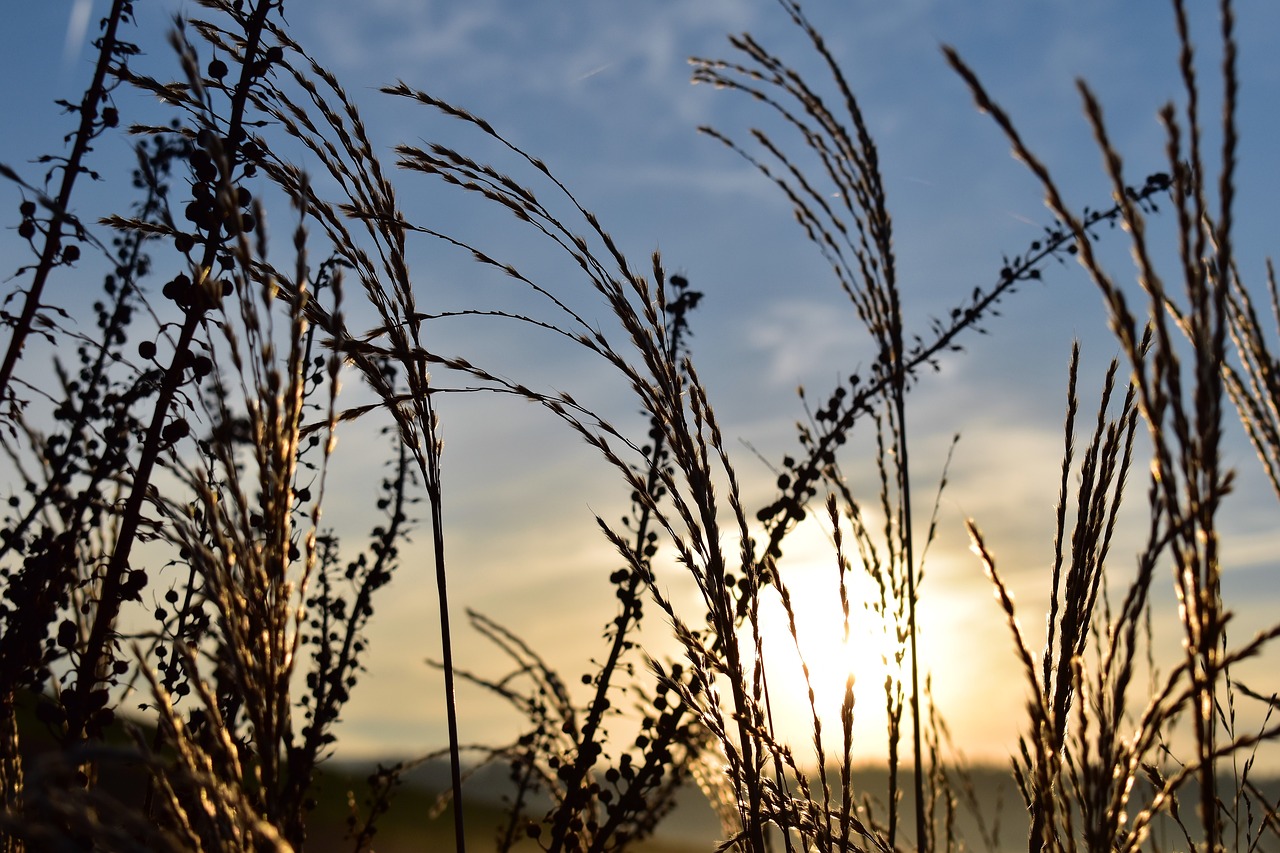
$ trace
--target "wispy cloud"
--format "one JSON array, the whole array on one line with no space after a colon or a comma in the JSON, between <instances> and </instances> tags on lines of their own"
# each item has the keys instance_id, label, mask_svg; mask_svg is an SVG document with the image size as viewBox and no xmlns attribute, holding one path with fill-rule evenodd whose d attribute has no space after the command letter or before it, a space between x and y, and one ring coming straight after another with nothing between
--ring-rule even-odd
<instances>
[{"instance_id":1,"label":"wispy cloud","mask_svg":"<svg viewBox=\"0 0 1280 853\"><path fill-rule=\"evenodd\" d=\"M747 339L752 348L765 352L768 362L765 379L772 385L792 385L812 378L825 367L830 379L830 365L856 364L856 360L848 357L852 340L861 340L851 328L853 309L843 310L838 306L833 309L834 300L822 301L807 301L788 295L751 322L746 331Z\"/></svg>"},{"instance_id":2,"label":"wispy cloud","mask_svg":"<svg viewBox=\"0 0 1280 853\"><path fill-rule=\"evenodd\" d=\"M582 75L577 78L579 82L595 76L615 66L616 62L609 62L591 70Z\"/></svg>"},{"instance_id":3,"label":"wispy cloud","mask_svg":"<svg viewBox=\"0 0 1280 853\"><path fill-rule=\"evenodd\" d=\"M75 0L68 17L63 58L64 66L68 66L78 58L86 37L92 9L92 0Z\"/></svg>"},{"instance_id":4,"label":"wispy cloud","mask_svg":"<svg viewBox=\"0 0 1280 853\"><path fill-rule=\"evenodd\" d=\"M670 86L672 75L687 79L686 54L699 45L723 44L723 33L749 28L756 15L743 4L721 0L668 6L656 14L651 6L607 7L586 3L541 5L535 15L510 0L475 0L471 2L379 0L362 5L357 13L349 4L317 0L307 23L325 46L324 54L349 71L362 69L393 77L402 76L436 88L460 89L478 86L486 89L485 98L508 102L549 95L563 100L617 98L616 85L620 79L666 98L682 96Z\"/></svg>"}]
</instances>

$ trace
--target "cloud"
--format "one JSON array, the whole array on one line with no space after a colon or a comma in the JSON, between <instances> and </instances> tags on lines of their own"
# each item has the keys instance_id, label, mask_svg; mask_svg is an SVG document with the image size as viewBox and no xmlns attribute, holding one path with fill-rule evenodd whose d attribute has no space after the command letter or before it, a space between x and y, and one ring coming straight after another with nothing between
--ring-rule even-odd
<instances>
[{"instance_id":1,"label":"cloud","mask_svg":"<svg viewBox=\"0 0 1280 853\"><path fill-rule=\"evenodd\" d=\"M80 55L86 36L92 8L92 0L76 0L69 14L64 47L64 65L69 65Z\"/></svg>"},{"instance_id":2,"label":"cloud","mask_svg":"<svg viewBox=\"0 0 1280 853\"><path fill-rule=\"evenodd\" d=\"M643 79L662 80L664 68L684 62L677 46L691 36L747 27L754 17L740 4L719 0L696 4L662 4L656 13L651 6L621 7L569 2L533 7L504 0L471 0L464 2L405 0L373 0L356 10L348 4L326 2L313 4L307 23L345 65L397 70L395 66L415 64L425 71L448 67L449 83L500 83L507 93L570 88L622 68Z\"/></svg>"},{"instance_id":3,"label":"cloud","mask_svg":"<svg viewBox=\"0 0 1280 853\"><path fill-rule=\"evenodd\" d=\"M838 379L841 371L833 369L832 365L844 366L860 362L856 355L851 358L852 342L865 339L852 308L841 304L836 298L825 302L790 296L764 305L758 315L748 321L744 334L749 347L762 353L767 361L764 378L767 383L779 387L803 382L826 373L828 379ZM874 356L869 345L864 343L865 351L861 355L862 364Z\"/></svg>"}]
</instances>

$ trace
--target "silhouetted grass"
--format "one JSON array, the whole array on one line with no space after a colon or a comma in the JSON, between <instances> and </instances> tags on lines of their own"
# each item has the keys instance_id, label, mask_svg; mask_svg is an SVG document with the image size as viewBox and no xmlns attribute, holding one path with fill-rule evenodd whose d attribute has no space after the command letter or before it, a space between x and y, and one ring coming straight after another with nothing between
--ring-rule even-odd
<instances>
[{"instance_id":1,"label":"silhouetted grass","mask_svg":"<svg viewBox=\"0 0 1280 853\"><path fill-rule=\"evenodd\" d=\"M1256 749L1278 736L1273 686L1241 683L1231 668L1268 651L1280 623L1243 642L1228 642L1220 520L1234 476L1223 462L1223 424L1233 403L1279 496L1280 421L1273 342L1233 254L1237 81L1232 3L1221 2L1223 119L1215 180L1202 141L1201 88L1184 7L1175 1L1184 109L1163 108L1169 163L1138 181L1127 175L1091 88L1079 85L1116 203L1077 214L982 83L952 49L945 55L1045 189L1052 225L980 285L964 284L943 319L906 316L880 157L853 87L798 2L778 0L826 72L818 86L747 33L731 38L734 60L694 59L694 79L749 96L780 119L789 138L704 131L755 166L790 201L799 225L828 263L876 357L821 396L802 395L797 449L774 463L776 497L750 507L688 338L703 296L656 255L636 265L579 196L490 122L401 81L383 93L442 114L506 153L501 167L433 142L394 149L402 180L438 180L514 216L546 240L570 273L539 281L497 247L463 242L440 223L410 221L349 94L289 33L279 0L201 0L209 18L177 24L171 42L180 70L172 82L132 73L118 29L132 17L127 1L109 10L68 158L56 160L56 199L5 166L22 199L20 232L35 254L0 376L6 419L0 439L15 472L0 547L0 782L4 849L289 850L336 840L353 850L492 842L500 849L641 850L692 780L720 820L720 848L750 850L996 849L1023 825L991 813L934 700L918 642L921 583L939 512L921 525L908 416L926 371L1052 260L1075 255L1101 293L1122 356L1107 369L1090 427L1082 424L1080 350L1070 353L1045 647L1025 634L997 553L970 520L972 546L988 574L1027 680L1028 707L1008 711L1021 736L1011 775L1026 809L1028 850L1265 849L1280 836L1275 793L1254 780ZM485 392L536 403L597 451L631 497L626 518L596 520L618 557L608 576L618 596L592 671L573 686L513 630L469 610L468 621L510 664L502 674L462 670L453 658L438 395ZM786 540L815 508L831 538L832 586L849 638L852 582L863 574L879 594L868 609L894 644L884 686L887 766L872 776L855 769L853 677L847 679L838 716L824 716L805 662L813 754L799 754L775 720L778 687L766 666L761 607L776 598L803 659ZM324 772L344 705L359 684L366 629L414 524L429 526L450 742L437 754L382 767L361 784ZM73 331L40 310L42 292L75 273L81 244L107 248L70 210L89 142L120 124L109 93L123 83L154 93L173 108L173 124L129 127L140 138L137 205L100 223L117 237L94 333ZM613 424L567 391L532 387L510 366L435 348L431 330L460 316L553 337L610 370L644 418L641 432ZM341 423L382 417L389 443L377 525L363 547L321 520ZM533 307L442 312L420 303L405 247L417 238L441 242L508 276ZM459 742L455 681L475 683L520 712L525 727L505 745ZM29 334L77 346L78 368L57 361L52 425L29 423L24 407L37 388L19 360ZM401 784L414 766L447 759L449 828L425 819L422 794ZM1102 226L1119 222L1130 236L1142 307L1094 251ZM502 765L512 781L502 809L464 802L463 770ZM1167 195L1178 240L1174 285L1147 237L1148 219ZM1113 552L1124 503L1137 504L1145 541L1131 570ZM1169 673L1155 672L1153 620L1178 624L1184 657ZM127 687L141 687L149 723L118 743L118 708ZM676 659L657 660L641 648L639 628L657 618L679 644ZM293 203L287 240L264 234L263 188ZM26 694L52 747L36 762L17 706ZM658 570L686 571L700 593L694 604L667 599ZM364 382L376 402L350 407L338 392L344 365ZM155 246L168 258L159 297L141 289ZM343 311L354 300L377 316L373 329L352 331ZM1153 613L1153 592L1170 575L1178 612ZM120 767L142 777L136 791L109 782ZM1245 703L1259 707L1260 727L1242 731ZM851 464L871 473L872 489L843 473ZM1274 275L1268 266L1267 297L1280 327ZM849 439L866 434L872 454L856 457ZM1194 753L1178 757L1171 745L1185 732ZM1145 492L1129 482L1145 466Z\"/></svg>"}]
</instances>

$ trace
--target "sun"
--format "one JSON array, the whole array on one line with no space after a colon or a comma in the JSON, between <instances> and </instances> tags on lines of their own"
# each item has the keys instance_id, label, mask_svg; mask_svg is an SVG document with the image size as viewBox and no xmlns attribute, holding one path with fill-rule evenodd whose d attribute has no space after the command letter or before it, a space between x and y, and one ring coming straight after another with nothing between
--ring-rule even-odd
<instances>
[{"instance_id":1,"label":"sun","mask_svg":"<svg viewBox=\"0 0 1280 853\"><path fill-rule=\"evenodd\" d=\"M854 699L851 753L858 759L871 759L885 754L887 725L886 678L896 681L904 663L894 626L886 623L871 605L880 599L879 588L855 562L843 575L848 608L847 619L840 592L841 578L833 547L815 526L799 529L788 539L789 548L780 569L790 602L790 616L779 591L772 587L762 590L758 621L759 642L775 732L799 757L814 752L814 716L821 721L825 759L831 761L842 755L845 743L840 714L851 677ZM756 660L754 634L748 625L741 630L738 641L746 659ZM904 696L909 698L910 680L903 679Z\"/></svg>"}]
</instances>

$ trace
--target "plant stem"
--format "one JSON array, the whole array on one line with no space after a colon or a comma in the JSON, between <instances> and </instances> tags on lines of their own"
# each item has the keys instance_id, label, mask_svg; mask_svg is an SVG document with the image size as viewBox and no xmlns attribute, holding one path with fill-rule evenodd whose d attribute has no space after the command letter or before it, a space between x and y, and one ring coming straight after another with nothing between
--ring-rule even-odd
<instances>
[{"instance_id":1,"label":"plant stem","mask_svg":"<svg viewBox=\"0 0 1280 853\"><path fill-rule=\"evenodd\" d=\"M53 210L42 253L20 315L0 368L0 402L5 399L14 370L34 321L45 286L61 246L62 226L68 218L67 211L76 180L83 170L82 161L90 149L89 144L94 135L94 123L98 116L98 103L105 98L104 83L116 50L118 26L127 0L115 0L106 18L106 26L99 43L99 53L92 80L79 106L80 124L75 134L71 152L63 168L62 180Z\"/></svg>"},{"instance_id":2,"label":"plant stem","mask_svg":"<svg viewBox=\"0 0 1280 853\"><path fill-rule=\"evenodd\" d=\"M465 853L465 827L463 811L460 751L460 740L458 730L454 670L447 588L447 581L442 514L442 494L438 453L434 424L429 420L430 429L427 437L430 448L428 452L429 466L423 465L423 471L432 512L432 533L442 650L442 666L445 683L445 696L450 755L450 766L456 852ZM429 412L429 418L434 417L434 412Z\"/></svg>"},{"instance_id":3,"label":"plant stem","mask_svg":"<svg viewBox=\"0 0 1280 853\"><path fill-rule=\"evenodd\" d=\"M187 310L174 350L173 358L164 376L133 479L131 490L121 517L120 529L99 590L98 604L84 652L78 664L73 707L68 709L66 739L69 744L81 738L86 724L89 693L98 683L107 645L121 605L120 592L133 545L136 539L153 471L162 449L162 433L185 369L185 359L204 314L203 309L194 305ZM240 78L232 96L232 106L223 154L228 168L234 163L249 90L256 72L255 65L266 17L277 0L259 0L246 26L246 40ZM222 241L222 228L220 222L212 227L206 241L202 265L203 276L195 287L212 287L204 278L211 275ZM203 306L204 298L202 293L198 298Z\"/></svg>"}]
</instances>

